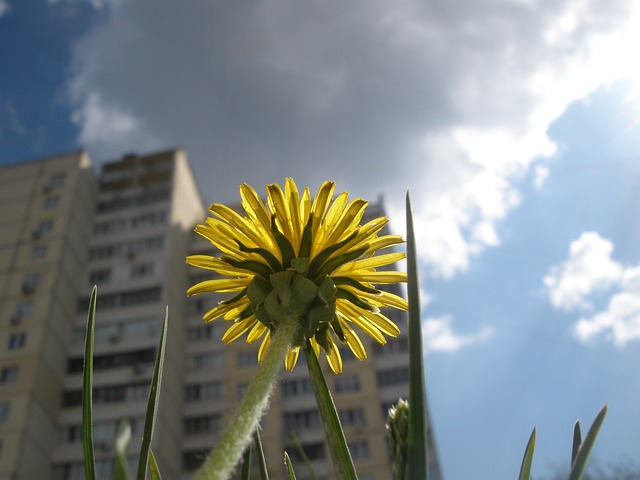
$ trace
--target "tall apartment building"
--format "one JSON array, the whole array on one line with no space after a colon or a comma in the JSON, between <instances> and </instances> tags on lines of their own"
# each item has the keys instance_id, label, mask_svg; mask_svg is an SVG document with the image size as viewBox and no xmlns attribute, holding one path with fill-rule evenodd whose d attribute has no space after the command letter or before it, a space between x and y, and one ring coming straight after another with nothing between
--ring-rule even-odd
<instances>
[{"instance_id":1,"label":"tall apartment building","mask_svg":"<svg viewBox=\"0 0 640 480\"><path fill-rule=\"evenodd\" d=\"M109 478L114 453L112 447L118 423L123 416L130 420L134 436L128 452L132 469L137 461L148 391L165 305L169 305L169 324L162 390L153 448L165 479L189 478L216 440L256 369L257 346L239 340L225 346L219 341L227 327L221 319L205 325L200 317L218 301L212 294L186 299L185 289L202 279L203 271L184 265L186 254L211 252L212 245L193 233L193 227L207 216L185 154L179 150L143 156L130 155L104 166L97 182L92 176L87 155L80 153L0 168L0 228L0 308L3 314L0 330L0 480L32 479L73 480L84 478L81 430L81 376L88 299L92 285L98 285L94 362L94 435L99 478ZM387 407L408 395L408 350L405 314L390 310L389 314L403 333L383 347L361 335L370 359L361 362L343 347L344 371L339 376L325 369L360 478L388 480L391 468L386 444L385 425ZM285 478L282 457L285 448L294 461L298 478L308 478L290 432L296 435L319 478L331 479L334 475L302 354L295 371L283 372L262 425L262 437L272 478ZM384 215L381 201L367 208L369 217ZM435 480L441 479L435 449L431 462ZM44 258L38 258L44 244L47 248Z\"/></svg>"},{"instance_id":2,"label":"tall apartment building","mask_svg":"<svg viewBox=\"0 0 640 480\"><path fill-rule=\"evenodd\" d=\"M49 478L50 453L56 441L61 398L64 386L67 357L75 315L75 306L86 258L95 199L96 187L86 153L79 152L1 168L0 174L0 480Z\"/></svg>"}]
</instances>

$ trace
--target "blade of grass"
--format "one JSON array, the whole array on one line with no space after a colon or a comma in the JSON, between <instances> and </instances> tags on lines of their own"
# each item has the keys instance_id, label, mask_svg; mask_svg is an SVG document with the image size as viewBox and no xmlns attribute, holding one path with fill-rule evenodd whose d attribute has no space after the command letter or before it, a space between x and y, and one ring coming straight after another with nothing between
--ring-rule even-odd
<instances>
[{"instance_id":1,"label":"blade of grass","mask_svg":"<svg viewBox=\"0 0 640 480\"><path fill-rule=\"evenodd\" d=\"M93 356L97 287L94 286L91 293L89 307L85 340L83 378L82 422L83 428L83 448L85 472L85 478L88 480L95 480L96 476L95 471L95 459L93 439L92 416L92 392L93 370Z\"/></svg>"},{"instance_id":2,"label":"blade of grass","mask_svg":"<svg viewBox=\"0 0 640 480\"><path fill-rule=\"evenodd\" d=\"M296 477L292 466L291 461L286 451L285 451L284 455L285 465L286 465L289 478L289 480L296 480Z\"/></svg>"},{"instance_id":3,"label":"blade of grass","mask_svg":"<svg viewBox=\"0 0 640 480\"><path fill-rule=\"evenodd\" d=\"M408 317L408 331L410 363L409 368L409 419L408 452L409 480L424 480L429 478L427 406L424 375L422 341L419 287L416 246L410 197L407 191L406 202L407 246L407 287L409 308Z\"/></svg>"},{"instance_id":4,"label":"blade of grass","mask_svg":"<svg viewBox=\"0 0 640 480\"><path fill-rule=\"evenodd\" d=\"M254 433L254 446L255 444L257 458L261 480L269 480L264 453L259 433L259 429L256 429Z\"/></svg>"},{"instance_id":5,"label":"blade of grass","mask_svg":"<svg viewBox=\"0 0 640 480\"><path fill-rule=\"evenodd\" d=\"M581 477L586 465L587 461L607 412L608 406L605 404L597 415L578 451L570 473L569 480L579 480Z\"/></svg>"},{"instance_id":6,"label":"blade of grass","mask_svg":"<svg viewBox=\"0 0 640 480\"><path fill-rule=\"evenodd\" d=\"M536 439L536 428L534 427L526 447L522 462L519 476L519 480L529 480L534 452Z\"/></svg>"},{"instance_id":7,"label":"blade of grass","mask_svg":"<svg viewBox=\"0 0 640 480\"><path fill-rule=\"evenodd\" d=\"M137 480L145 480L146 478L150 447L152 439L160 391L163 368L167 329L168 325L168 307L165 311L165 316L153 372L145 418L145 424L138 465L137 476Z\"/></svg>"},{"instance_id":8,"label":"blade of grass","mask_svg":"<svg viewBox=\"0 0 640 480\"><path fill-rule=\"evenodd\" d=\"M250 480L251 460L251 443L248 444L243 455L243 459L240 478L242 480Z\"/></svg>"},{"instance_id":9,"label":"blade of grass","mask_svg":"<svg viewBox=\"0 0 640 480\"><path fill-rule=\"evenodd\" d=\"M149 450L149 463L148 461L149 470L152 480L162 480L159 468L154 454L152 450Z\"/></svg>"},{"instance_id":10,"label":"blade of grass","mask_svg":"<svg viewBox=\"0 0 640 480\"><path fill-rule=\"evenodd\" d=\"M335 406L316 356L308 339L305 346L305 354L310 380L323 425L324 430L337 480L357 480L356 471L347 446L346 441Z\"/></svg>"},{"instance_id":11,"label":"blade of grass","mask_svg":"<svg viewBox=\"0 0 640 480\"><path fill-rule=\"evenodd\" d=\"M128 418L123 418L119 423L114 443L114 448L115 454L112 478L112 480L129 480L131 476L127 459L127 449L131 439L131 427Z\"/></svg>"},{"instance_id":12,"label":"blade of grass","mask_svg":"<svg viewBox=\"0 0 640 480\"><path fill-rule=\"evenodd\" d=\"M291 431L290 434L293 440L297 450L305 465L309 473L310 478L313 480L317 480L317 477L313 469L309 459L301 445L297 436L294 431Z\"/></svg>"},{"instance_id":13,"label":"blade of grass","mask_svg":"<svg viewBox=\"0 0 640 480\"><path fill-rule=\"evenodd\" d=\"M582 439L580 422L578 419L574 425L573 436L572 454L571 459L571 466L573 466L582 443Z\"/></svg>"}]
</instances>

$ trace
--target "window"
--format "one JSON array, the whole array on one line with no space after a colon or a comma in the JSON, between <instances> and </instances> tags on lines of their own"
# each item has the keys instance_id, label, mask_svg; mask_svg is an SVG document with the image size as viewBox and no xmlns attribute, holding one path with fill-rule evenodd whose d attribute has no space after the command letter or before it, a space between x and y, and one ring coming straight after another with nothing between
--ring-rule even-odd
<instances>
[{"instance_id":1,"label":"window","mask_svg":"<svg viewBox=\"0 0 640 480\"><path fill-rule=\"evenodd\" d=\"M35 309L35 305L33 301L23 301L18 304L16 310L14 317L19 319L29 317L34 313Z\"/></svg>"},{"instance_id":2,"label":"window","mask_svg":"<svg viewBox=\"0 0 640 480\"><path fill-rule=\"evenodd\" d=\"M13 383L16 381L18 373L18 366L12 366L10 367L3 367L0 371L0 384L6 384Z\"/></svg>"},{"instance_id":3,"label":"window","mask_svg":"<svg viewBox=\"0 0 640 480\"><path fill-rule=\"evenodd\" d=\"M382 387L382 386L393 385L397 384L408 383L409 376L409 372L408 367L401 367L377 372L377 377L378 385Z\"/></svg>"},{"instance_id":4,"label":"window","mask_svg":"<svg viewBox=\"0 0 640 480\"><path fill-rule=\"evenodd\" d=\"M204 325L195 326L187 328L187 343L193 343L216 338L220 339L222 335L222 331L225 327L225 324L215 322Z\"/></svg>"},{"instance_id":5,"label":"window","mask_svg":"<svg viewBox=\"0 0 640 480\"><path fill-rule=\"evenodd\" d=\"M222 397L223 392L222 383L220 382L210 382L210 383L187 385L185 388L185 401L189 402L219 398Z\"/></svg>"},{"instance_id":6,"label":"window","mask_svg":"<svg viewBox=\"0 0 640 480\"><path fill-rule=\"evenodd\" d=\"M41 235L48 233L52 230L53 226L53 221L52 219L48 219L46 220L40 221L35 231L36 232Z\"/></svg>"},{"instance_id":7,"label":"window","mask_svg":"<svg viewBox=\"0 0 640 480\"><path fill-rule=\"evenodd\" d=\"M89 285L93 285L107 283L110 281L111 272L111 268L106 268L90 271L88 281Z\"/></svg>"},{"instance_id":8,"label":"window","mask_svg":"<svg viewBox=\"0 0 640 480\"><path fill-rule=\"evenodd\" d=\"M321 425L321 421L318 409L309 410L287 413L284 416L284 422L285 428L289 431L296 431L311 428L319 428Z\"/></svg>"},{"instance_id":9,"label":"window","mask_svg":"<svg viewBox=\"0 0 640 480\"><path fill-rule=\"evenodd\" d=\"M307 378L300 378L302 379L286 380L282 384L282 394L284 397L291 396L303 395L307 395L312 393L312 388L310 380Z\"/></svg>"},{"instance_id":10,"label":"window","mask_svg":"<svg viewBox=\"0 0 640 480\"><path fill-rule=\"evenodd\" d=\"M8 350L15 350L22 349L26 342L26 334L24 331L19 333L14 333L10 335L8 343Z\"/></svg>"},{"instance_id":11,"label":"window","mask_svg":"<svg viewBox=\"0 0 640 480\"><path fill-rule=\"evenodd\" d=\"M154 264L151 262L146 262L144 263L140 263L132 266L131 271L131 278L137 278L147 276L152 274L154 269Z\"/></svg>"},{"instance_id":12,"label":"window","mask_svg":"<svg viewBox=\"0 0 640 480\"><path fill-rule=\"evenodd\" d=\"M131 367L138 368L153 364L155 360L155 349L146 349L144 350L132 351L124 353L100 355L94 357L94 371L111 369L114 368ZM83 357L74 357L69 359L67 369L67 373L79 373L83 371Z\"/></svg>"},{"instance_id":13,"label":"window","mask_svg":"<svg viewBox=\"0 0 640 480\"><path fill-rule=\"evenodd\" d=\"M365 439L360 441L357 441L348 443L348 447L350 452L353 459L365 458L369 458L369 450L368 443Z\"/></svg>"},{"instance_id":14,"label":"window","mask_svg":"<svg viewBox=\"0 0 640 480\"><path fill-rule=\"evenodd\" d=\"M194 355L189 358L188 366L189 370L196 370L201 369L216 368L221 367L223 362L223 358L220 352L214 352L212 353L200 354Z\"/></svg>"},{"instance_id":15,"label":"window","mask_svg":"<svg viewBox=\"0 0 640 480\"><path fill-rule=\"evenodd\" d=\"M360 407L356 408L353 408L341 410L339 412L339 418L343 427L354 426L360 427L365 425L365 418L364 409Z\"/></svg>"},{"instance_id":16,"label":"window","mask_svg":"<svg viewBox=\"0 0 640 480\"><path fill-rule=\"evenodd\" d=\"M10 403L8 402L4 402L0 403L0 423L2 423L8 420L10 412Z\"/></svg>"},{"instance_id":17,"label":"window","mask_svg":"<svg viewBox=\"0 0 640 480\"><path fill-rule=\"evenodd\" d=\"M208 450L191 450L183 452L183 468L188 471L194 471L198 469L202 464L206 458L208 454Z\"/></svg>"},{"instance_id":18,"label":"window","mask_svg":"<svg viewBox=\"0 0 640 480\"><path fill-rule=\"evenodd\" d=\"M237 352L237 367L243 367L254 366L257 362L257 356L256 352L252 351L246 351L242 352Z\"/></svg>"},{"instance_id":19,"label":"window","mask_svg":"<svg viewBox=\"0 0 640 480\"><path fill-rule=\"evenodd\" d=\"M335 379L335 391L338 393L343 393L347 392L358 391L360 388L359 376L355 375L349 376L345 376L341 375Z\"/></svg>"},{"instance_id":20,"label":"window","mask_svg":"<svg viewBox=\"0 0 640 480\"><path fill-rule=\"evenodd\" d=\"M373 352L376 357L395 354L403 352L408 352L408 337L402 336L390 341L384 346L377 343L373 343Z\"/></svg>"},{"instance_id":21,"label":"window","mask_svg":"<svg viewBox=\"0 0 640 480\"><path fill-rule=\"evenodd\" d=\"M41 277L39 273L33 272L35 273L30 273L25 276L23 280L22 287L22 294L28 295L34 293L39 285Z\"/></svg>"},{"instance_id":22,"label":"window","mask_svg":"<svg viewBox=\"0 0 640 480\"><path fill-rule=\"evenodd\" d=\"M65 178L65 174L63 173L57 173L53 175L52 176L49 182L49 186L52 187L56 187L61 186L64 182Z\"/></svg>"},{"instance_id":23,"label":"window","mask_svg":"<svg viewBox=\"0 0 640 480\"><path fill-rule=\"evenodd\" d=\"M310 461L322 459L324 458L324 444L320 442L318 443L302 444L302 449ZM303 461L298 451L298 448L294 445L288 445L285 449L289 454L292 460L297 461Z\"/></svg>"},{"instance_id":24,"label":"window","mask_svg":"<svg viewBox=\"0 0 640 480\"><path fill-rule=\"evenodd\" d=\"M34 245L31 249L29 256L30 259L41 259L45 257L47 250L47 245Z\"/></svg>"},{"instance_id":25,"label":"window","mask_svg":"<svg viewBox=\"0 0 640 480\"><path fill-rule=\"evenodd\" d=\"M57 196L49 196L44 198L43 207L46 210L53 209L57 207L59 203L59 197Z\"/></svg>"},{"instance_id":26,"label":"window","mask_svg":"<svg viewBox=\"0 0 640 480\"><path fill-rule=\"evenodd\" d=\"M186 435L190 435L202 433L214 433L218 431L220 427L220 415L206 415L196 417L186 418L183 423L184 427L184 432Z\"/></svg>"}]
</instances>

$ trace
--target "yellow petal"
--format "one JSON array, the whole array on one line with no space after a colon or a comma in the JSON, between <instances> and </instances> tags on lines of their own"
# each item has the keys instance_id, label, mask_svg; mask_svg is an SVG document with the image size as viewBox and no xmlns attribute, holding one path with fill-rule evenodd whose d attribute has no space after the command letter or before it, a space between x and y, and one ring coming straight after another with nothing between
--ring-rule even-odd
<instances>
[{"instance_id":1,"label":"yellow petal","mask_svg":"<svg viewBox=\"0 0 640 480\"><path fill-rule=\"evenodd\" d=\"M223 336L222 341L227 344L235 340L241 336L254 325L257 320L253 316L243 320L235 323L229 328L227 330Z\"/></svg>"},{"instance_id":2,"label":"yellow petal","mask_svg":"<svg viewBox=\"0 0 640 480\"><path fill-rule=\"evenodd\" d=\"M325 352L327 359L329 365L333 372L337 374L342 372L342 360L340 355L339 350L335 344L333 339L331 335L327 334L327 342L330 348L328 352Z\"/></svg>"},{"instance_id":3,"label":"yellow petal","mask_svg":"<svg viewBox=\"0 0 640 480\"><path fill-rule=\"evenodd\" d=\"M382 345L386 344L386 340L377 327L373 324L350 304L347 302L342 302L338 299L336 308L336 312L347 320L357 325L368 335Z\"/></svg>"},{"instance_id":4,"label":"yellow petal","mask_svg":"<svg viewBox=\"0 0 640 480\"><path fill-rule=\"evenodd\" d=\"M234 292L242 290L244 287L248 286L252 279L253 278L238 278L234 279L224 279L208 280L198 283L187 290L187 295L190 296L210 292Z\"/></svg>"},{"instance_id":5,"label":"yellow petal","mask_svg":"<svg viewBox=\"0 0 640 480\"><path fill-rule=\"evenodd\" d=\"M291 241L296 251L298 251L302 234L302 226L299 214L300 214L300 199L296 184L291 178L287 178L285 182L285 195L287 203L287 208L292 229L292 237Z\"/></svg>"},{"instance_id":6,"label":"yellow petal","mask_svg":"<svg viewBox=\"0 0 640 480\"><path fill-rule=\"evenodd\" d=\"M334 182L325 181L320 187L313 201L313 204L311 210L313 216L312 223L312 235L315 237L324 217L328 206L331 200L335 186Z\"/></svg>"},{"instance_id":7,"label":"yellow petal","mask_svg":"<svg viewBox=\"0 0 640 480\"><path fill-rule=\"evenodd\" d=\"M345 208L339 220L327 238L327 243L337 243L351 234L355 229L359 223L363 215L368 202L362 199L355 199Z\"/></svg>"},{"instance_id":8,"label":"yellow petal","mask_svg":"<svg viewBox=\"0 0 640 480\"><path fill-rule=\"evenodd\" d=\"M262 322L258 321L249 333L246 339L247 343L252 343L256 340L262 336L267 328Z\"/></svg>"},{"instance_id":9,"label":"yellow petal","mask_svg":"<svg viewBox=\"0 0 640 480\"><path fill-rule=\"evenodd\" d=\"M250 218L261 225L265 231L269 232L271 224L270 216L267 211L264 204L260 199L256 191L252 187L245 183L240 188L240 192L243 208Z\"/></svg>"},{"instance_id":10,"label":"yellow petal","mask_svg":"<svg viewBox=\"0 0 640 480\"><path fill-rule=\"evenodd\" d=\"M272 184L267 186L268 203L271 211L276 217L277 223L281 231L293 246L294 245L295 237L292 228L291 221L288 210L286 199L280 186L276 184Z\"/></svg>"},{"instance_id":11,"label":"yellow petal","mask_svg":"<svg viewBox=\"0 0 640 480\"><path fill-rule=\"evenodd\" d=\"M389 284L403 282L407 282L407 276L405 272L393 271L377 271L359 270L357 271L349 272L349 277L360 282L376 284Z\"/></svg>"},{"instance_id":12,"label":"yellow petal","mask_svg":"<svg viewBox=\"0 0 640 480\"><path fill-rule=\"evenodd\" d=\"M203 320L206 322L210 322L230 312L241 308L244 309L249 302L246 297L235 302L227 304L223 303L220 303L215 307L207 312L203 316Z\"/></svg>"},{"instance_id":13,"label":"yellow petal","mask_svg":"<svg viewBox=\"0 0 640 480\"><path fill-rule=\"evenodd\" d=\"M287 354L285 358L285 366L286 370L291 371L295 366L296 365L299 354L300 347L295 347L291 349L290 349Z\"/></svg>"},{"instance_id":14,"label":"yellow petal","mask_svg":"<svg viewBox=\"0 0 640 480\"><path fill-rule=\"evenodd\" d=\"M398 235L384 235L386 236L379 237L371 241L368 248L367 253L372 252L386 248L404 243L404 241L402 237Z\"/></svg>"},{"instance_id":15,"label":"yellow petal","mask_svg":"<svg viewBox=\"0 0 640 480\"><path fill-rule=\"evenodd\" d=\"M259 349L258 356L258 361L260 364L263 360L267 349L270 343L270 331L267 331Z\"/></svg>"},{"instance_id":16,"label":"yellow petal","mask_svg":"<svg viewBox=\"0 0 640 480\"><path fill-rule=\"evenodd\" d=\"M232 209L224 205L218 204L214 204L208 209L212 214L222 219L235 228L252 241L253 246L259 246L263 248L273 249L274 242L269 233L264 231L261 224L257 222L248 221Z\"/></svg>"},{"instance_id":17,"label":"yellow petal","mask_svg":"<svg viewBox=\"0 0 640 480\"><path fill-rule=\"evenodd\" d=\"M347 322L342 318L338 317L342 329L345 336L346 342L349 347L356 357L360 360L367 358L367 355L364 347L360 339Z\"/></svg>"}]
</instances>

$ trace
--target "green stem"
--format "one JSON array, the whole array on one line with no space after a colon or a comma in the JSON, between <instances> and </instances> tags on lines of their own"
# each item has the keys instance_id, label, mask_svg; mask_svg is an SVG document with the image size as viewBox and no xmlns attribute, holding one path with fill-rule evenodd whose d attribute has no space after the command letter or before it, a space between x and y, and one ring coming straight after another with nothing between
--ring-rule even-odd
<instances>
[{"instance_id":1,"label":"green stem","mask_svg":"<svg viewBox=\"0 0 640 480\"><path fill-rule=\"evenodd\" d=\"M320 414L322 421L326 439L328 444L337 480L357 480L356 472L348 448L342 427L331 395L328 388L317 358L308 340L305 346L305 354L312 387Z\"/></svg>"},{"instance_id":2,"label":"green stem","mask_svg":"<svg viewBox=\"0 0 640 480\"><path fill-rule=\"evenodd\" d=\"M283 322L274 333L269 347L262 362L259 366L255 376L248 385L244 398L222 434L219 442L209 455L200 470L196 474L193 480L227 480L240 460L247 446L251 442L253 432L257 427L261 417L265 410L276 379L296 332L296 321L289 325Z\"/></svg>"}]
</instances>

